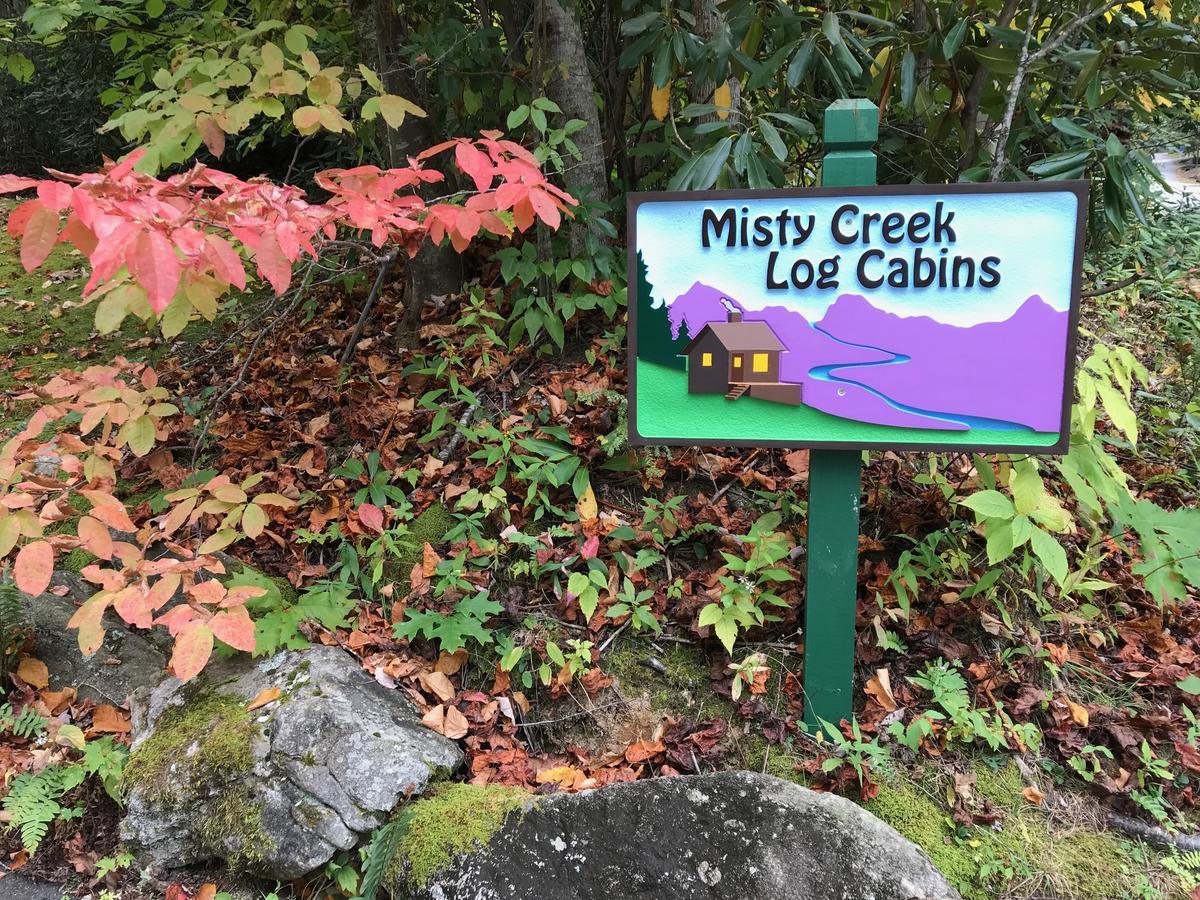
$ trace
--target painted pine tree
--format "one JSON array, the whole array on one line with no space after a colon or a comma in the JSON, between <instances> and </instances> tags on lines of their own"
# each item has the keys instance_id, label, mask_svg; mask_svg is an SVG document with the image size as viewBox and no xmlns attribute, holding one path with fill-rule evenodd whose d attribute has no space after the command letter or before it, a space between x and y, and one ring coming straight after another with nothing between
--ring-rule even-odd
<instances>
[{"instance_id":1,"label":"painted pine tree","mask_svg":"<svg viewBox=\"0 0 1200 900\"><path fill-rule=\"evenodd\" d=\"M637 258L637 356L643 360L680 369L685 369L685 359L678 355L688 342L686 323L682 324L679 337L673 340L666 303L654 306L653 286L648 282L648 270L639 250Z\"/></svg>"}]
</instances>

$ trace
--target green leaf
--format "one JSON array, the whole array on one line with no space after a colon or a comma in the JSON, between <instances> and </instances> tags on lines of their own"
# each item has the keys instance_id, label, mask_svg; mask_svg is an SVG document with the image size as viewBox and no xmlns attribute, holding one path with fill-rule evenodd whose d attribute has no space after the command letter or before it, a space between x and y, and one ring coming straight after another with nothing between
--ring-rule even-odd
<instances>
[{"instance_id":1,"label":"green leaf","mask_svg":"<svg viewBox=\"0 0 1200 900\"><path fill-rule=\"evenodd\" d=\"M966 34L966 30L970 23L970 18L964 17L948 32L943 41L942 49L945 60L950 62L961 46Z\"/></svg>"},{"instance_id":2,"label":"green leaf","mask_svg":"<svg viewBox=\"0 0 1200 900\"><path fill-rule=\"evenodd\" d=\"M1060 117L1056 117L1051 120L1051 125L1063 134L1093 143L1101 143L1101 139L1091 132L1077 125L1070 120Z\"/></svg>"},{"instance_id":3,"label":"green leaf","mask_svg":"<svg viewBox=\"0 0 1200 900\"><path fill-rule=\"evenodd\" d=\"M788 67L786 74L786 80L789 87L796 88L804 78L812 61L816 38L814 33L797 50Z\"/></svg>"},{"instance_id":4,"label":"green leaf","mask_svg":"<svg viewBox=\"0 0 1200 900\"><path fill-rule=\"evenodd\" d=\"M759 118L759 130L767 144L780 162L785 161L787 156L787 149L778 132L770 122L764 118Z\"/></svg>"},{"instance_id":5,"label":"green leaf","mask_svg":"<svg viewBox=\"0 0 1200 900\"><path fill-rule=\"evenodd\" d=\"M987 532L986 545L989 565L995 565L1009 557L1014 549L1014 529L1012 523L1003 519L992 519L987 522Z\"/></svg>"},{"instance_id":6,"label":"green leaf","mask_svg":"<svg viewBox=\"0 0 1200 900\"><path fill-rule=\"evenodd\" d=\"M916 82L917 62L916 57L911 48L907 48L901 62L901 103L907 110L912 108L916 92Z\"/></svg>"},{"instance_id":7,"label":"green leaf","mask_svg":"<svg viewBox=\"0 0 1200 900\"><path fill-rule=\"evenodd\" d=\"M1196 695L1200 695L1200 675L1192 674L1176 682L1177 687L1181 690L1189 694Z\"/></svg>"},{"instance_id":8,"label":"green leaf","mask_svg":"<svg viewBox=\"0 0 1200 900\"><path fill-rule=\"evenodd\" d=\"M1030 545L1035 555L1041 562L1052 578L1061 586L1064 582L1068 573L1068 564L1065 551L1060 543L1049 533L1036 527L1031 530L1030 539Z\"/></svg>"},{"instance_id":9,"label":"green leaf","mask_svg":"<svg viewBox=\"0 0 1200 900\"><path fill-rule=\"evenodd\" d=\"M1010 487L1012 491L1016 514L1027 515L1034 511L1040 504L1041 499L1045 492L1045 487L1032 458L1021 461L1014 466L1014 472Z\"/></svg>"},{"instance_id":10,"label":"green leaf","mask_svg":"<svg viewBox=\"0 0 1200 900\"><path fill-rule=\"evenodd\" d=\"M963 500L959 501L960 505L965 506L986 518L1012 519L1016 511L1008 497L995 490L985 490L976 493Z\"/></svg>"},{"instance_id":11,"label":"green leaf","mask_svg":"<svg viewBox=\"0 0 1200 900\"><path fill-rule=\"evenodd\" d=\"M721 618L714 626L714 631L728 653L732 654L737 635L738 628L735 620L731 617L726 616Z\"/></svg>"}]
</instances>

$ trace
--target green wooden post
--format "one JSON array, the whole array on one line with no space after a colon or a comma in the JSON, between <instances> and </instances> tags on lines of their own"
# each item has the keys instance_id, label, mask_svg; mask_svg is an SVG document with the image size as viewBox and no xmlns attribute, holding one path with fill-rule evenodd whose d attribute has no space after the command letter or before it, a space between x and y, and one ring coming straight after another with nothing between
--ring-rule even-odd
<instances>
[{"instance_id":1,"label":"green wooden post","mask_svg":"<svg viewBox=\"0 0 1200 900\"><path fill-rule=\"evenodd\" d=\"M804 717L808 725L819 726L819 718L834 724L852 716L852 704L861 476L861 452L847 450L815 450L810 453L804 681L805 698ZM877 184L876 157L872 149L878 134L878 108L868 100L838 100L826 108L824 123L825 152L822 176L822 185L835 187Z\"/></svg>"}]
</instances>

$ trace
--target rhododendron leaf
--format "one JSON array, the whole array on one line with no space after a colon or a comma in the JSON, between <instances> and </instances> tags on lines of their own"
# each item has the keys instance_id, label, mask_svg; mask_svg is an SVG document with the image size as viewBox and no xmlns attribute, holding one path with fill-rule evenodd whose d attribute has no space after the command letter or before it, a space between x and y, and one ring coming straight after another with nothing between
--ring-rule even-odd
<instances>
[{"instance_id":1,"label":"rhododendron leaf","mask_svg":"<svg viewBox=\"0 0 1200 900\"><path fill-rule=\"evenodd\" d=\"M174 676L183 682L189 681L202 671L211 656L214 640L213 632L207 623L202 621L193 621L184 627L177 636L169 666L170 670Z\"/></svg>"},{"instance_id":2,"label":"rhododendron leaf","mask_svg":"<svg viewBox=\"0 0 1200 900\"><path fill-rule=\"evenodd\" d=\"M97 519L91 516L84 516L79 521L77 528L77 533L85 550L101 559L108 560L112 558L113 552L113 541L109 529Z\"/></svg>"},{"instance_id":3,"label":"rhododendron leaf","mask_svg":"<svg viewBox=\"0 0 1200 900\"><path fill-rule=\"evenodd\" d=\"M68 628L78 629L77 639L81 652L86 656L90 656L103 645L105 630L102 624L103 617L109 602L109 594L105 591L101 591L87 600L77 609L68 622Z\"/></svg>"},{"instance_id":4,"label":"rhododendron leaf","mask_svg":"<svg viewBox=\"0 0 1200 900\"><path fill-rule=\"evenodd\" d=\"M57 242L60 222L60 215L35 201L28 202L36 204L25 225L20 248L20 259L26 271L32 271L44 262Z\"/></svg>"},{"instance_id":5,"label":"rhododendron leaf","mask_svg":"<svg viewBox=\"0 0 1200 900\"><path fill-rule=\"evenodd\" d=\"M243 606L237 606L218 613L209 620L208 625L217 638L234 648L248 652L253 652L255 648L255 624Z\"/></svg>"},{"instance_id":6,"label":"rhododendron leaf","mask_svg":"<svg viewBox=\"0 0 1200 900\"><path fill-rule=\"evenodd\" d=\"M16 557L13 570L13 578L19 588L27 594L36 595L43 593L48 587L53 574L54 556L54 547L47 541L36 541L21 548Z\"/></svg>"}]
</instances>

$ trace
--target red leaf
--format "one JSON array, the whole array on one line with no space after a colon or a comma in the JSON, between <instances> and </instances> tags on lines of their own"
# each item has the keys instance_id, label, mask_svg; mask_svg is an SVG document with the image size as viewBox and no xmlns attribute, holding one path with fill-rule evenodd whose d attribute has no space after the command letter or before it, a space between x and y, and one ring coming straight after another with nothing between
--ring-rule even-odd
<instances>
[{"instance_id":1,"label":"red leaf","mask_svg":"<svg viewBox=\"0 0 1200 900\"><path fill-rule=\"evenodd\" d=\"M211 655L214 642L214 635L207 622L193 621L184 627L177 636L169 666L172 674L182 682L189 681L202 671Z\"/></svg>"},{"instance_id":2,"label":"red leaf","mask_svg":"<svg viewBox=\"0 0 1200 900\"><path fill-rule=\"evenodd\" d=\"M25 226L20 248L20 257L23 266L29 273L43 263L57 242L60 222L59 214L34 201L29 202L37 204L30 214Z\"/></svg>"},{"instance_id":3,"label":"red leaf","mask_svg":"<svg viewBox=\"0 0 1200 900\"><path fill-rule=\"evenodd\" d=\"M77 532L85 550L98 558L106 560L111 559L113 551L113 543L111 535L107 527L97 519L90 516L85 516L79 520Z\"/></svg>"},{"instance_id":4,"label":"red leaf","mask_svg":"<svg viewBox=\"0 0 1200 900\"><path fill-rule=\"evenodd\" d=\"M93 490L81 490L80 493L91 502L93 506L90 515L119 531L132 532L136 530L123 505L116 497L103 491Z\"/></svg>"},{"instance_id":5,"label":"red leaf","mask_svg":"<svg viewBox=\"0 0 1200 900\"><path fill-rule=\"evenodd\" d=\"M268 231L263 234L255 251L255 259L259 273L271 284L277 295L281 295L287 288L290 282L292 273L291 264L285 256L278 242L273 234Z\"/></svg>"},{"instance_id":6,"label":"red leaf","mask_svg":"<svg viewBox=\"0 0 1200 900\"><path fill-rule=\"evenodd\" d=\"M96 652L103 643L105 632L102 622L103 617L108 605L108 598L103 592L95 595L78 608L68 622L68 627L78 629L78 643L81 651L86 657Z\"/></svg>"},{"instance_id":7,"label":"red leaf","mask_svg":"<svg viewBox=\"0 0 1200 900\"><path fill-rule=\"evenodd\" d=\"M255 625L244 607L238 606L218 613L209 620L208 624L215 636L234 648L248 652L253 652L256 646L255 635Z\"/></svg>"},{"instance_id":8,"label":"red leaf","mask_svg":"<svg viewBox=\"0 0 1200 900\"><path fill-rule=\"evenodd\" d=\"M489 189L493 178L494 167L488 156L469 143L461 142L455 147L455 159L460 169L472 178L478 191L482 192Z\"/></svg>"},{"instance_id":9,"label":"red leaf","mask_svg":"<svg viewBox=\"0 0 1200 900\"><path fill-rule=\"evenodd\" d=\"M57 212L68 208L72 205L73 189L66 183L55 181L42 181L37 186L38 197L44 206Z\"/></svg>"},{"instance_id":10,"label":"red leaf","mask_svg":"<svg viewBox=\"0 0 1200 900\"><path fill-rule=\"evenodd\" d=\"M222 154L225 147L225 134L211 116L200 116L196 123L197 129L206 147L213 156L219 158Z\"/></svg>"},{"instance_id":11,"label":"red leaf","mask_svg":"<svg viewBox=\"0 0 1200 900\"><path fill-rule=\"evenodd\" d=\"M600 540L598 535L591 535L585 542L581 550L581 557L586 560L596 557L599 550Z\"/></svg>"},{"instance_id":12,"label":"red leaf","mask_svg":"<svg viewBox=\"0 0 1200 900\"><path fill-rule=\"evenodd\" d=\"M156 313L161 313L170 305L177 288L183 267L170 240L158 230L142 231L135 241L127 260L133 275L146 291L149 303Z\"/></svg>"},{"instance_id":13,"label":"red leaf","mask_svg":"<svg viewBox=\"0 0 1200 900\"><path fill-rule=\"evenodd\" d=\"M382 509L370 503L364 503L359 506L357 513L360 521L366 526L377 532L382 532L384 528L384 517Z\"/></svg>"},{"instance_id":14,"label":"red leaf","mask_svg":"<svg viewBox=\"0 0 1200 900\"><path fill-rule=\"evenodd\" d=\"M54 549L48 541L37 541L26 545L18 552L14 565L13 575L17 586L27 594L36 595L43 593L49 585L53 573Z\"/></svg>"},{"instance_id":15,"label":"red leaf","mask_svg":"<svg viewBox=\"0 0 1200 900\"><path fill-rule=\"evenodd\" d=\"M561 215L557 206L547 193L535 188L531 188L528 195L530 201L538 217L553 230L557 230L561 222Z\"/></svg>"},{"instance_id":16,"label":"red leaf","mask_svg":"<svg viewBox=\"0 0 1200 900\"><path fill-rule=\"evenodd\" d=\"M0 175L0 194L11 193L20 191L35 187L40 183L38 180L12 175Z\"/></svg>"},{"instance_id":17,"label":"red leaf","mask_svg":"<svg viewBox=\"0 0 1200 900\"><path fill-rule=\"evenodd\" d=\"M241 258L228 242L219 236L210 234L205 237L205 256L217 277L240 290L244 290L246 286L246 276L244 266Z\"/></svg>"}]
</instances>

